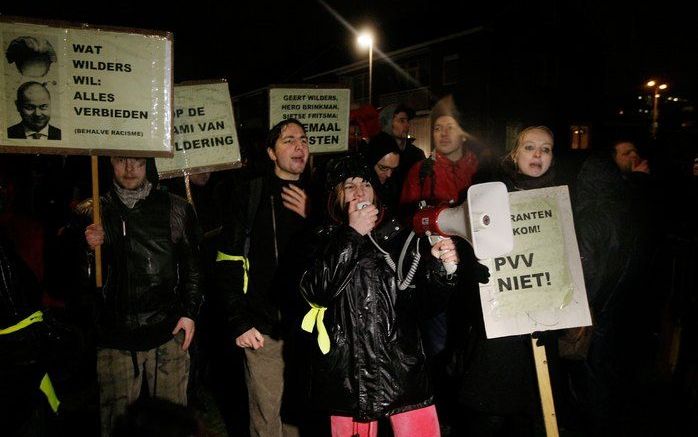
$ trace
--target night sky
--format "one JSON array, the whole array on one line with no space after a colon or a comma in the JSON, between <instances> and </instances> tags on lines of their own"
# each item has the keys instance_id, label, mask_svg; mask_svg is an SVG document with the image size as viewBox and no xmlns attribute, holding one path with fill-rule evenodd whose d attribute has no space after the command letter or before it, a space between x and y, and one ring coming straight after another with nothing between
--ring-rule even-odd
<instances>
[{"instance_id":1,"label":"night sky","mask_svg":"<svg viewBox=\"0 0 698 437\"><path fill-rule=\"evenodd\" d=\"M658 77L670 83L672 91L695 102L698 88L698 18L678 2L654 2L642 5L629 3L584 1L536 1L444 2L409 0L367 1L331 1L327 3L354 27L361 28L369 24L377 33L377 47L386 52L482 25L504 38L520 41L520 50L555 54L562 62L579 63L579 74L560 86L570 88L570 98L585 88L577 85L588 76L601 85L609 107L632 98L649 77ZM21 2L0 6L0 14L170 31L175 35L175 81L225 78L229 81L232 94L236 95L275 83L300 83L304 77L363 59L367 56L356 48L353 35L318 1L302 0L293 2L253 1L194 1L183 7L171 8L174 2L160 3L140 1L99 2L99 10L93 4L55 1L46 4Z\"/></svg>"}]
</instances>

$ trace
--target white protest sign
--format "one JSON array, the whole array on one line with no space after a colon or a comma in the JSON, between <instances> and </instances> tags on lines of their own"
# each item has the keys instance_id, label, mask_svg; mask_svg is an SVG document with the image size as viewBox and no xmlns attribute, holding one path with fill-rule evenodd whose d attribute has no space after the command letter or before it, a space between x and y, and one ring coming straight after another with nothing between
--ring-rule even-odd
<instances>
[{"instance_id":1,"label":"white protest sign","mask_svg":"<svg viewBox=\"0 0 698 437\"><path fill-rule=\"evenodd\" d=\"M299 120L305 127L308 137L309 148L311 153L341 152L348 150L349 132L350 90L346 89L296 88L271 88L269 97L270 127L285 119L294 118Z\"/></svg>"},{"instance_id":2,"label":"white protest sign","mask_svg":"<svg viewBox=\"0 0 698 437\"><path fill-rule=\"evenodd\" d=\"M215 82L213 83L176 84L174 94L174 158L156 158L157 169L161 178L165 178L214 171L242 166L234 116L227 82Z\"/></svg>"},{"instance_id":3,"label":"white protest sign","mask_svg":"<svg viewBox=\"0 0 698 437\"><path fill-rule=\"evenodd\" d=\"M145 156L171 156L172 98L172 35L166 32L160 33L133 29L99 28L52 23L44 24L0 16L0 47L3 55L0 61L0 104L3 110L0 119L0 148L13 152Z\"/></svg>"},{"instance_id":4,"label":"white protest sign","mask_svg":"<svg viewBox=\"0 0 698 437\"><path fill-rule=\"evenodd\" d=\"M591 321L570 203L568 190L566 186L509 193L514 240L514 249L509 255L480 261L489 268L491 276L488 284L480 285L480 295L487 337L492 338L524 334L541 331L591 325Z\"/></svg>"}]
</instances>

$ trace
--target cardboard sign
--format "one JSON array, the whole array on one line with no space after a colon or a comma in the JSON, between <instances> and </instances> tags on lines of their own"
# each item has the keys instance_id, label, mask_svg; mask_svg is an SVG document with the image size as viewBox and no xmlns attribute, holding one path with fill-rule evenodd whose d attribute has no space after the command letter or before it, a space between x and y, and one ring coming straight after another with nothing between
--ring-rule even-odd
<instances>
[{"instance_id":1,"label":"cardboard sign","mask_svg":"<svg viewBox=\"0 0 698 437\"><path fill-rule=\"evenodd\" d=\"M480 295L487 337L493 338L574 327L591 325L591 320L575 232L568 190L565 186L509 193L514 240L514 249L508 256L480 261L490 269L490 282L480 286Z\"/></svg>"},{"instance_id":2,"label":"cardboard sign","mask_svg":"<svg viewBox=\"0 0 698 437\"><path fill-rule=\"evenodd\" d=\"M157 169L161 178L166 178L239 167L241 166L241 160L234 116L227 82L219 82L180 84L175 86L173 135L174 133L174 158L156 158Z\"/></svg>"},{"instance_id":3,"label":"cardboard sign","mask_svg":"<svg viewBox=\"0 0 698 437\"><path fill-rule=\"evenodd\" d=\"M143 156L171 156L172 98L172 36L168 33L156 33L136 29L96 28L59 23L41 24L0 16L0 48L3 54L0 64L0 144L2 149L11 152Z\"/></svg>"},{"instance_id":4,"label":"cardboard sign","mask_svg":"<svg viewBox=\"0 0 698 437\"><path fill-rule=\"evenodd\" d=\"M305 127L308 137L309 148L311 153L318 153L339 152L348 150L349 132L350 89L293 88L270 88L270 127L285 119L292 118L298 119Z\"/></svg>"}]
</instances>

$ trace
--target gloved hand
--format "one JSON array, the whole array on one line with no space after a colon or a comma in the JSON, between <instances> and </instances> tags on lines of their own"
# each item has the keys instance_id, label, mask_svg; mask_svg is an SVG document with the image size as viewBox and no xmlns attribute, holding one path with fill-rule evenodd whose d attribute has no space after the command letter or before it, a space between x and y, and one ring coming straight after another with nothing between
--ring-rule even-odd
<instances>
[{"instance_id":1,"label":"gloved hand","mask_svg":"<svg viewBox=\"0 0 698 437\"><path fill-rule=\"evenodd\" d=\"M488 267L478 262L476 262L473 270L474 276L477 281L482 284L486 284L489 282L490 274Z\"/></svg>"},{"instance_id":2,"label":"gloved hand","mask_svg":"<svg viewBox=\"0 0 698 437\"><path fill-rule=\"evenodd\" d=\"M558 336L556 331L534 331L531 335L532 338L536 339L536 346L541 347L539 346L544 346L552 344L552 342L557 341Z\"/></svg>"}]
</instances>

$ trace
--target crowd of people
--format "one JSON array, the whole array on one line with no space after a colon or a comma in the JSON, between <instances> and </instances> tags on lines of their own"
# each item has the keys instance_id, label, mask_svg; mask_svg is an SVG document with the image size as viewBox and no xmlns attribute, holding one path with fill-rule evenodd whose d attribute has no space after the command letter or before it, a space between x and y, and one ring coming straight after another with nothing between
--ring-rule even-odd
<instances>
[{"instance_id":1,"label":"crowd of people","mask_svg":"<svg viewBox=\"0 0 698 437\"><path fill-rule=\"evenodd\" d=\"M486 339L478 285L488 283L489 273L465 240L445 238L432 245L411 233L411 217L419 203L459 206L473 184L500 180L510 192L569 184L593 327L537 334L547 353L560 425L587 435L625 435L638 395L659 372L661 345L684 337L662 337L662 330L676 321L662 311L681 298L684 321L695 315L695 277L671 264L674 242L695 259L695 218L681 208L668 226L659 214L674 210L674 202L695 203L698 167L693 161L672 196L659 193L662 186L636 137L608 137L573 175L559 169L554 131L538 123L522 129L508 153L484 145L469 133L457 101L447 96L430 110L430 147L418 148L409 134L414 111L401 103L380 110L380 131L356 148L312 167L303 123L291 118L274 125L264 142L265 160L238 170L190 176L188 194L181 180L159 181L153 159L114 156L104 163L111 180L102 185L101 220L93 224L91 200L80 202L79 168L64 157L47 157L42 172L35 170L39 157L1 157L0 246L0 432L4 435L51 435L50 423L76 433L102 435L180 435L205 435L204 426L184 405L197 406L201 390L211 390L231 435L272 436L393 436L530 436L542 434L542 414L529 335ZM45 178L70 168L70 193L51 188L52 180L26 182L16 171L28 165ZM695 346L688 345L673 360L686 375L695 373ZM103 271L103 286L95 286L96 269ZM74 423L66 420L72 411L82 417ZM696 335L688 323L682 336ZM688 376L694 395L698 385Z\"/></svg>"}]
</instances>

